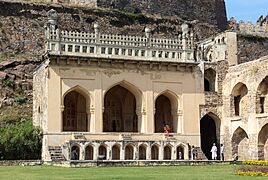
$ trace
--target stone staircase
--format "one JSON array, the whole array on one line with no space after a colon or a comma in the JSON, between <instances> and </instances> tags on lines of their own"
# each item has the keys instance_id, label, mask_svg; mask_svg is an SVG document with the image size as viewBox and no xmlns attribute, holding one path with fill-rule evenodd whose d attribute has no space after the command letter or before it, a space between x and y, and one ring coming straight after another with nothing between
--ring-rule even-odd
<instances>
[{"instance_id":1,"label":"stone staircase","mask_svg":"<svg viewBox=\"0 0 268 180\"><path fill-rule=\"evenodd\" d=\"M52 161L65 161L65 158L62 153L62 149L61 146L49 146L48 148L51 158Z\"/></svg>"},{"instance_id":2,"label":"stone staircase","mask_svg":"<svg viewBox=\"0 0 268 180\"><path fill-rule=\"evenodd\" d=\"M197 155L196 156L196 160L209 160L207 158L200 147L195 147Z\"/></svg>"}]
</instances>

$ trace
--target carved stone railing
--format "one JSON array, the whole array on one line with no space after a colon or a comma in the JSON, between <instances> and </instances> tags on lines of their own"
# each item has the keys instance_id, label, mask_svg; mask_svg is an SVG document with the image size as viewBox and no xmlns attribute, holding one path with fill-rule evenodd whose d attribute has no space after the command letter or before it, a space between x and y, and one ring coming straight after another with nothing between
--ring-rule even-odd
<instances>
[{"instance_id":1,"label":"carved stone railing","mask_svg":"<svg viewBox=\"0 0 268 180\"><path fill-rule=\"evenodd\" d=\"M178 62L194 62L194 41L193 34L186 23L182 25L182 34L173 39L161 39L152 37L151 30L148 28L145 29L145 36L127 36L123 35L101 34L99 31L99 26L94 23L94 33L77 32L67 31L62 31L57 26L57 15L56 11L52 10L49 13L49 20L46 29L46 44L45 49L48 54L86 57L105 58L129 60L157 61Z\"/></svg>"}]
</instances>

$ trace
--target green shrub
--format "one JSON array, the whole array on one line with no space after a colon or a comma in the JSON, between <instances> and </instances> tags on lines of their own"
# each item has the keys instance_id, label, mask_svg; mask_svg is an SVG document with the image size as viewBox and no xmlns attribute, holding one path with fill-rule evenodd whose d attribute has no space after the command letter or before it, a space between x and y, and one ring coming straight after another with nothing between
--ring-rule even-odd
<instances>
[{"instance_id":1,"label":"green shrub","mask_svg":"<svg viewBox=\"0 0 268 180\"><path fill-rule=\"evenodd\" d=\"M14 89L15 87L15 82L13 80L9 79L5 79L2 81L4 85L10 87Z\"/></svg>"},{"instance_id":2,"label":"green shrub","mask_svg":"<svg viewBox=\"0 0 268 180\"><path fill-rule=\"evenodd\" d=\"M41 143L42 137L39 129L35 128L32 124L32 120L25 120L27 121L20 122L16 124L11 124L0 128L0 158L3 160L8 160L21 159L25 160L30 159L40 159L41 157Z\"/></svg>"},{"instance_id":3,"label":"green shrub","mask_svg":"<svg viewBox=\"0 0 268 180\"><path fill-rule=\"evenodd\" d=\"M27 102L27 101L26 97L22 96L17 96L14 98L14 102L18 104L19 105L21 105Z\"/></svg>"}]
</instances>

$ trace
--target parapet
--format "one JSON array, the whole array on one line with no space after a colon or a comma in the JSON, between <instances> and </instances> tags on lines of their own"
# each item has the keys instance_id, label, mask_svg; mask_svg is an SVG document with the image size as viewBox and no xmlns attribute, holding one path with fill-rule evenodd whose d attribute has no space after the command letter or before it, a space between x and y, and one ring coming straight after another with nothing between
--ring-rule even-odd
<instances>
[{"instance_id":1,"label":"parapet","mask_svg":"<svg viewBox=\"0 0 268 180\"><path fill-rule=\"evenodd\" d=\"M103 58L126 60L154 61L171 62L195 62L194 55L194 35L192 30L187 23L182 25L182 32L178 36L171 39L153 37L149 28L145 28L145 36L132 36L113 34L102 34L99 30L99 25L94 23L94 33L71 31L62 31L57 23L57 12L51 9L48 13L48 22L46 27L45 38L46 36L45 43L46 43L45 50L48 53L54 55L60 55L84 57Z\"/></svg>"},{"instance_id":2,"label":"parapet","mask_svg":"<svg viewBox=\"0 0 268 180\"><path fill-rule=\"evenodd\" d=\"M233 30L240 33L245 34L249 34L256 35L264 37L268 37L268 14L264 19L264 16L260 16L258 20L257 21L255 27L253 23L249 21L250 22L239 21L237 24L237 21L232 17L230 20L229 27Z\"/></svg>"}]
</instances>

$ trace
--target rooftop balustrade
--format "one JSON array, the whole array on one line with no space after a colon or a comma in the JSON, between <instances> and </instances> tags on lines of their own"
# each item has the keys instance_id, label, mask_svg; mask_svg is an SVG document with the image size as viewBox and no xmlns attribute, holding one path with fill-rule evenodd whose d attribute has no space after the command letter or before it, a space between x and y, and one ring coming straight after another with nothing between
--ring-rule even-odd
<instances>
[{"instance_id":1,"label":"rooftop balustrade","mask_svg":"<svg viewBox=\"0 0 268 180\"><path fill-rule=\"evenodd\" d=\"M187 24L183 24L182 27L183 33L173 39L155 38L153 37L149 28L145 28L145 36L134 36L107 34L101 34L99 31L99 26L94 23L94 33L90 33L71 31L62 31L57 26L57 13L52 9L49 13L49 20L46 29L46 44L45 49L49 54L85 57L103 58L127 60L151 61L174 62L194 62L194 41L193 34Z\"/></svg>"}]
</instances>

